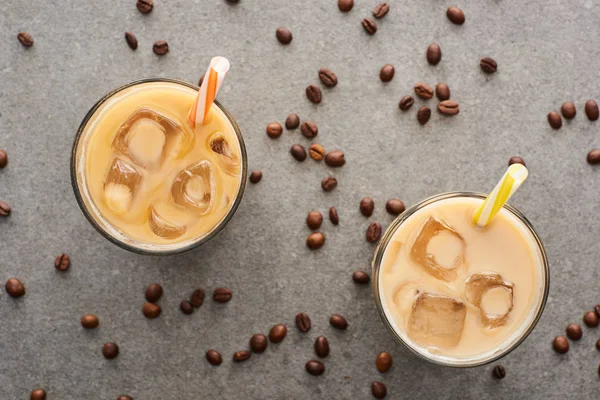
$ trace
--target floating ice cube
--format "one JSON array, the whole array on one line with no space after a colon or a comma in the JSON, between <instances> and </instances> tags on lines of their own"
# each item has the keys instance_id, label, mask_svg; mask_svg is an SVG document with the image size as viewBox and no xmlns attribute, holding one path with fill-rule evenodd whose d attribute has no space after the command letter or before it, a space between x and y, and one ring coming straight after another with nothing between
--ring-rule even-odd
<instances>
[{"instance_id":1,"label":"floating ice cube","mask_svg":"<svg viewBox=\"0 0 600 400\"><path fill-rule=\"evenodd\" d=\"M504 280L499 274L489 272L473 273L466 281L465 292L468 301L480 309L480 312L483 323L490 328L498 327L504 324L508 318L513 307L513 284Z\"/></svg>"},{"instance_id":2,"label":"floating ice cube","mask_svg":"<svg viewBox=\"0 0 600 400\"><path fill-rule=\"evenodd\" d=\"M178 237L185 233L187 227L174 224L167 221L158 214L154 206L150 206L149 225L153 232L158 236L169 239L173 239Z\"/></svg>"},{"instance_id":3,"label":"floating ice cube","mask_svg":"<svg viewBox=\"0 0 600 400\"><path fill-rule=\"evenodd\" d=\"M110 209L119 214L122 214L129 210L132 200L133 196L132 191L128 185L114 183L110 183L105 186L104 191L104 198L106 203Z\"/></svg>"},{"instance_id":4,"label":"floating ice cube","mask_svg":"<svg viewBox=\"0 0 600 400\"><path fill-rule=\"evenodd\" d=\"M207 213L211 208L214 202L216 187L214 174L212 164L207 160L203 160L191 165L179 173L175 179L172 188L172 194L175 204L189 212L199 215Z\"/></svg>"},{"instance_id":5,"label":"floating ice cube","mask_svg":"<svg viewBox=\"0 0 600 400\"><path fill-rule=\"evenodd\" d=\"M414 302L409 319L407 332L410 338L420 345L428 347L450 348L455 346L460 342L464 325L466 314L466 307L462 301L454 298L439 294L427 293L420 293Z\"/></svg>"},{"instance_id":6,"label":"floating ice cube","mask_svg":"<svg viewBox=\"0 0 600 400\"><path fill-rule=\"evenodd\" d=\"M142 177L135 167L124 160L119 158L115 158L112 163L105 179L105 187L110 184L126 185L133 193L141 181Z\"/></svg>"},{"instance_id":7,"label":"floating ice cube","mask_svg":"<svg viewBox=\"0 0 600 400\"><path fill-rule=\"evenodd\" d=\"M446 281L451 281L457 278L459 271L463 270L464 260L465 242L461 235L450 227L444 222L433 217L429 217L422 227L411 249L411 256L414 261L419 264L432 275L438 279Z\"/></svg>"},{"instance_id":8,"label":"floating ice cube","mask_svg":"<svg viewBox=\"0 0 600 400\"><path fill-rule=\"evenodd\" d=\"M131 157L137 164L147 168L158 166L160 163L166 139L166 133L164 127L154 120L149 118L140 118L130 127L128 138L128 152Z\"/></svg>"},{"instance_id":9,"label":"floating ice cube","mask_svg":"<svg viewBox=\"0 0 600 400\"><path fill-rule=\"evenodd\" d=\"M214 153L218 154L219 163L224 170L229 174L236 176L240 168L240 161L238 155L233 152L222 132L216 132L209 137L209 146Z\"/></svg>"},{"instance_id":10,"label":"floating ice cube","mask_svg":"<svg viewBox=\"0 0 600 400\"><path fill-rule=\"evenodd\" d=\"M411 311L417 297L421 292L421 290L418 283L414 281L408 281L400 284L395 288L393 296L393 301L400 315L410 315Z\"/></svg>"}]
</instances>

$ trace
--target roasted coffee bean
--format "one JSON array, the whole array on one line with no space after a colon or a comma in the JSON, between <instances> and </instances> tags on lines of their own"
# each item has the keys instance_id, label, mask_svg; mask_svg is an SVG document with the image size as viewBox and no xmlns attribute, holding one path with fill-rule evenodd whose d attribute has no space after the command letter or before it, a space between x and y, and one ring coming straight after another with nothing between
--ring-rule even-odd
<instances>
[{"instance_id":1,"label":"roasted coffee bean","mask_svg":"<svg viewBox=\"0 0 600 400\"><path fill-rule=\"evenodd\" d=\"M377 24L372 19L368 18L364 18L362 21L362 25L364 29L369 35L373 35L376 33L377 29Z\"/></svg>"},{"instance_id":2,"label":"roasted coffee bean","mask_svg":"<svg viewBox=\"0 0 600 400\"><path fill-rule=\"evenodd\" d=\"M595 306L594 309L596 313L599 317L600 319L600 304L599 304Z\"/></svg>"},{"instance_id":3,"label":"roasted coffee bean","mask_svg":"<svg viewBox=\"0 0 600 400\"><path fill-rule=\"evenodd\" d=\"M296 315L295 320L296 326L300 332L304 333L308 332L311 328L311 320L307 313L301 312Z\"/></svg>"},{"instance_id":4,"label":"roasted coffee bean","mask_svg":"<svg viewBox=\"0 0 600 400\"><path fill-rule=\"evenodd\" d=\"M55 258L54 265L57 270L62 271L66 271L70 266L70 258L67 253L63 253Z\"/></svg>"},{"instance_id":5,"label":"roasted coffee bean","mask_svg":"<svg viewBox=\"0 0 600 400\"><path fill-rule=\"evenodd\" d=\"M88 329L93 329L99 326L99 320L95 315L91 314L86 314L84 315L83 315L80 321L81 324L83 328Z\"/></svg>"},{"instance_id":6,"label":"roasted coffee bean","mask_svg":"<svg viewBox=\"0 0 600 400\"><path fill-rule=\"evenodd\" d=\"M321 225L323 220L323 217L321 213L317 211L310 211L307 216L306 221L307 226L311 229L314 230L318 229Z\"/></svg>"},{"instance_id":7,"label":"roasted coffee bean","mask_svg":"<svg viewBox=\"0 0 600 400\"><path fill-rule=\"evenodd\" d=\"M198 84L199 87L203 85L202 84L205 76L204 73L200 78Z\"/></svg>"},{"instance_id":8,"label":"roasted coffee bean","mask_svg":"<svg viewBox=\"0 0 600 400\"><path fill-rule=\"evenodd\" d=\"M255 184L259 182L262 178L262 172L258 170L255 170L251 172L249 179L251 183Z\"/></svg>"},{"instance_id":9,"label":"roasted coffee bean","mask_svg":"<svg viewBox=\"0 0 600 400\"><path fill-rule=\"evenodd\" d=\"M381 236L382 230L381 224L377 222L375 222L370 224L366 232L366 238L368 242L373 243L377 242Z\"/></svg>"},{"instance_id":10,"label":"roasted coffee bean","mask_svg":"<svg viewBox=\"0 0 600 400\"><path fill-rule=\"evenodd\" d=\"M183 314L188 315L192 314L194 310L194 308L190 301L186 300L182 300L180 303L180 309Z\"/></svg>"},{"instance_id":11,"label":"roasted coffee bean","mask_svg":"<svg viewBox=\"0 0 600 400\"><path fill-rule=\"evenodd\" d=\"M446 14L448 19L453 23L457 25L462 25L465 21L465 16L462 10L457 7L452 6L448 8Z\"/></svg>"},{"instance_id":12,"label":"roasted coffee bean","mask_svg":"<svg viewBox=\"0 0 600 400\"><path fill-rule=\"evenodd\" d=\"M119 347L116 343L110 342L103 344L102 352L105 358L108 359L112 359L116 358L119 354Z\"/></svg>"},{"instance_id":13,"label":"roasted coffee bean","mask_svg":"<svg viewBox=\"0 0 600 400\"><path fill-rule=\"evenodd\" d=\"M316 338L314 345L314 350L318 357L323 358L327 357L329 354L330 350L328 341L326 337L324 336L320 336Z\"/></svg>"},{"instance_id":14,"label":"roasted coffee bean","mask_svg":"<svg viewBox=\"0 0 600 400\"><path fill-rule=\"evenodd\" d=\"M560 116L557 112L553 111L547 115L547 118L548 122L553 129L557 130L561 128L562 124L562 120Z\"/></svg>"},{"instance_id":15,"label":"roasted coffee bean","mask_svg":"<svg viewBox=\"0 0 600 400\"><path fill-rule=\"evenodd\" d=\"M429 120L431 115L431 109L425 106L423 106L418 110L417 114L417 118L418 120L421 125L425 125Z\"/></svg>"},{"instance_id":16,"label":"roasted coffee bean","mask_svg":"<svg viewBox=\"0 0 600 400\"><path fill-rule=\"evenodd\" d=\"M413 105L414 103L414 98L411 96L407 95L407 96L402 97L399 103L399 106L400 110L405 111L409 110Z\"/></svg>"},{"instance_id":17,"label":"roasted coffee bean","mask_svg":"<svg viewBox=\"0 0 600 400\"><path fill-rule=\"evenodd\" d=\"M45 400L46 398L46 391L43 389L36 389L32 391L30 395L30 400Z\"/></svg>"},{"instance_id":18,"label":"roasted coffee bean","mask_svg":"<svg viewBox=\"0 0 600 400\"><path fill-rule=\"evenodd\" d=\"M11 213L11 207L5 202L1 200L0 201L0 216L1 216L5 217L10 215Z\"/></svg>"},{"instance_id":19,"label":"roasted coffee bean","mask_svg":"<svg viewBox=\"0 0 600 400\"><path fill-rule=\"evenodd\" d=\"M225 303L229 302L232 298L232 291L228 288L216 288L213 293L213 300L219 303Z\"/></svg>"},{"instance_id":20,"label":"roasted coffee bean","mask_svg":"<svg viewBox=\"0 0 600 400\"><path fill-rule=\"evenodd\" d=\"M250 341L250 345L251 349L254 353L263 353L266 349L268 345L268 341L266 336L262 334L255 334L251 337Z\"/></svg>"},{"instance_id":21,"label":"roasted coffee bean","mask_svg":"<svg viewBox=\"0 0 600 400\"><path fill-rule=\"evenodd\" d=\"M277 122L272 122L267 125L266 132L269 137L273 139L279 138L281 135L283 131L283 127Z\"/></svg>"},{"instance_id":22,"label":"roasted coffee bean","mask_svg":"<svg viewBox=\"0 0 600 400\"><path fill-rule=\"evenodd\" d=\"M311 158L317 161L319 161L323 160L326 154L325 148L322 146L318 144L311 144L309 148L309 154Z\"/></svg>"},{"instance_id":23,"label":"roasted coffee bean","mask_svg":"<svg viewBox=\"0 0 600 400\"><path fill-rule=\"evenodd\" d=\"M338 329L343 330L347 329L348 325L347 321L346 320L342 315L338 314L333 314L330 318L329 322L334 328Z\"/></svg>"},{"instance_id":24,"label":"roasted coffee bean","mask_svg":"<svg viewBox=\"0 0 600 400\"><path fill-rule=\"evenodd\" d=\"M439 45L435 43L433 43L428 46L427 50L426 55L427 60L430 65L438 65L442 58L442 53L441 49Z\"/></svg>"},{"instance_id":25,"label":"roasted coffee bean","mask_svg":"<svg viewBox=\"0 0 600 400\"><path fill-rule=\"evenodd\" d=\"M569 350L569 344L567 338L564 336L557 336L553 341L553 349L557 352L563 354L568 352Z\"/></svg>"},{"instance_id":26,"label":"roasted coffee bean","mask_svg":"<svg viewBox=\"0 0 600 400\"><path fill-rule=\"evenodd\" d=\"M360 204L359 208L361 213L366 217L370 217L373 213L374 209L374 203L373 199L369 198L363 198L360 203Z\"/></svg>"},{"instance_id":27,"label":"roasted coffee bean","mask_svg":"<svg viewBox=\"0 0 600 400\"><path fill-rule=\"evenodd\" d=\"M319 71L318 75L321 82L327 87L332 88L330 87L334 87L337 85L338 81L336 74L330 69L326 68L321 68Z\"/></svg>"},{"instance_id":28,"label":"roasted coffee bean","mask_svg":"<svg viewBox=\"0 0 600 400\"><path fill-rule=\"evenodd\" d=\"M234 353L233 357L233 361L237 362L241 362L246 360L250 358L251 354L251 352L246 350L242 351L239 351Z\"/></svg>"},{"instance_id":29,"label":"roasted coffee bean","mask_svg":"<svg viewBox=\"0 0 600 400\"><path fill-rule=\"evenodd\" d=\"M497 379L502 379L506 376L506 372L505 368L501 365L496 365L498 366L495 366L492 372L493 377Z\"/></svg>"},{"instance_id":30,"label":"roasted coffee bean","mask_svg":"<svg viewBox=\"0 0 600 400\"><path fill-rule=\"evenodd\" d=\"M369 275L365 272L361 271L356 271L352 274L352 278L355 283L360 284L368 284L370 280L370 279Z\"/></svg>"},{"instance_id":31,"label":"roasted coffee bean","mask_svg":"<svg viewBox=\"0 0 600 400\"><path fill-rule=\"evenodd\" d=\"M416 95L424 99L430 99L432 98L434 94L434 90L427 84L423 82L419 82L415 84L414 89Z\"/></svg>"},{"instance_id":32,"label":"roasted coffee bean","mask_svg":"<svg viewBox=\"0 0 600 400\"><path fill-rule=\"evenodd\" d=\"M25 288L23 284L19 279L15 278L11 278L9 279L8 279L5 285L5 289L10 296L14 298L18 298L23 296L26 293Z\"/></svg>"},{"instance_id":33,"label":"roasted coffee bean","mask_svg":"<svg viewBox=\"0 0 600 400\"><path fill-rule=\"evenodd\" d=\"M378 19L383 18L389 11L389 6L388 4L384 2L385 3L380 3L376 5L372 12L373 16Z\"/></svg>"},{"instance_id":34,"label":"roasted coffee bean","mask_svg":"<svg viewBox=\"0 0 600 400\"><path fill-rule=\"evenodd\" d=\"M310 121L303 122L300 127L302 135L306 137L307 138L311 139L317 136L318 134L318 128L316 124Z\"/></svg>"},{"instance_id":35,"label":"roasted coffee bean","mask_svg":"<svg viewBox=\"0 0 600 400\"><path fill-rule=\"evenodd\" d=\"M584 108L586 116L587 116L590 121L595 121L599 119L600 113L598 106L598 105L595 100L590 100L586 101Z\"/></svg>"},{"instance_id":36,"label":"roasted coffee bean","mask_svg":"<svg viewBox=\"0 0 600 400\"><path fill-rule=\"evenodd\" d=\"M376 360L376 366L378 371L382 373L386 372L391 368L393 361L391 354L387 352L381 352L377 355Z\"/></svg>"},{"instance_id":37,"label":"roasted coffee bean","mask_svg":"<svg viewBox=\"0 0 600 400\"><path fill-rule=\"evenodd\" d=\"M137 7L140 12L144 14L146 14L150 13L153 9L153 0L138 0L137 3Z\"/></svg>"},{"instance_id":38,"label":"roasted coffee bean","mask_svg":"<svg viewBox=\"0 0 600 400\"><path fill-rule=\"evenodd\" d=\"M386 397L387 393L387 389L385 384L379 381L373 381L371 386L371 390L373 395L376 399L382 399Z\"/></svg>"},{"instance_id":39,"label":"roasted coffee bean","mask_svg":"<svg viewBox=\"0 0 600 400\"><path fill-rule=\"evenodd\" d=\"M345 163L345 157L343 152L338 150L335 150L330 152L326 154L325 160L326 164L331 167L340 167L344 165Z\"/></svg>"},{"instance_id":40,"label":"roasted coffee bean","mask_svg":"<svg viewBox=\"0 0 600 400\"><path fill-rule=\"evenodd\" d=\"M338 0L338 8L343 12L348 12L352 9L354 4L354 0Z\"/></svg>"},{"instance_id":41,"label":"roasted coffee bean","mask_svg":"<svg viewBox=\"0 0 600 400\"><path fill-rule=\"evenodd\" d=\"M166 40L159 40L154 43L153 47L153 51L156 55L161 56L167 54L169 51L169 46Z\"/></svg>"},{"instance_id":42,"label":"roasted coffee bean","mask_svg":"<svg viewBox=\"0 0 600 400\"><path fill-rule=\"evenodd\" d=\"M405 206L403 202L401 200L397 199L391 199L386 202L386 211L390 214L395 216L400 214L405 211Z\"/></svg>"},{"instance_id":43,"label":"roasted coffee bean","mask_svg":"<svg viewBox=\"0 0 600 400\"><path fill-rule=\"evenodd\" d=\"M0 169L3 168L5 168L8 162L8 159L6 151L2 150L0 150Z\"/></svg>"},{"instance_id":44,"label":"roasted coffee bean","mask_svg":"<svg viewBox=\"0 0 600 400\"><path fill-rule=\"evenodd\" d=\"M130 396L126 395L122 395L118 397L117 400L135 400Z\"/></svg>"},{"instance_id":45,"label":"roasted coffee bean","mask_svg":"<svg viewBox=\"0 0 600 400\"><path fill-rule=\"evenodd\" d=\"M221 364L222 362L222 358L220 353L215 350L211 349L206 352L206 358L208 362L212 365L217 366Z\"/></svg>"},{"instance_id":46,"label":"roasted coffee bean","mask_svg":"<svg viewBox=\"0 0 600 400\"><path fill-rule=\"evenodd\" d=\"M276 37L280 43L285 45L289 44L292 41L293 37L291 32L288 28L281 27L276 30Z\"/></svg>"},{"instance_id":47,"label":"roasted coffee bean","mask_svg":"<svg viewBox=\"0 0 600 400\"><path fill-rule=\"evenodd\" d=\"M588 153L587 158L587 162L592 165L600 164L600 149L593 149ZM1 209L2 211L1 204L0 205L0 216L1 214Z\"/></svg>"},{"instance_id":48,"label":"roasted coffee bean","mask_svg":"<svg viewBox=\"0 0 600 400\"><path fill-rule=\"evenodd\" d=\"M518 156L514 156L509 159L509 163L508 164L509 166L515 164L521 164L524 166L526 166L524 159Z\"/></svg>"},{"instance_id":49,"label":"roasted coffee bean","mask_svg":"<svg viewBox=\"0 0 600 400\"><path fill-rule=\"evenodd\" d=\"M329 218L333 225L338 225L339 223L339 216L336 208L334 207L330 207L329 212Z\"/></svg>"},{"instance_id":50,"label":"roasted coffee bean","mask_svg":"<svg viewBox=\"0 0 600 400\"><path fill-rule=\"evenodd\" d=\"M335 189L337 185L337 179L333 177L329 176L325 178L321 181L321 186L324 191L329 192Z\"/></svg>"},{"instance_id":51,"label":"roasted coffee bean","mask_svg":"<svg viewBox=\"0 0 600 400\"><path fill-rule=\"evenodd\" d=\"M569 101L566 102L561 105L561 112L564 118L569 119L573 119L576 115L576 108L573 102Z\"/></svg>"},{"instance_id":52,"label":"roasted coffee bean","mask_svg":"<svg viewBox=\"0 0 600 400\"><path fill-rule=\"evenodd\" d=\"M595 347L596 345L597 350L600 350L600 340L599 338L596 342Z\"/></svg>"},{"instance_id":53,"label":"roasted coffee bean","mask_svg":"<svg viewBox=\"0 0 600 400\"><path fill-rule=\"evenodd\" d=\"M136 36L131 32L125 32L125 39L128 45L132 50L136 50L138 47L138 42Z\"/></svg>"},{"instance_id":54,"label":"roasted coffee bean","mask_svg":"<svg viewBox=\"0 0 600 400\"><path fill-rule=\"evenodd\" d=\"M389 64L386 64L381 68L380 73L380 80L383 82L390 82L393 78L395 74L395 69L393 65Z\"/></svg>"},{"instance_id":55,"label":"roasted coffee bean","mask_svg":"<svg viewBox=\"0 0 600 400\"><path fill-rule=\"evenodd\" d=\"M300 122L299 116L297 114L293 113L287 116L285 123L286 129L290 130L295 129L299 126Z\"/></svg>"},{"instance_id":56,"label":"roasted coffee bean","mask_svg":"<svg viewBox=\"0 0 600 400\"><path fill-rule=\"evenodd\" d=\"M272 327L269 333L269 340L273 343L279 343L284 340L284 339L287 334L287 329L286 325L282 324L279 324Z\"/></svg>"},{"instance_id":57,"label":"roasted coffee bean","mask_svg":"<svg viewBox=\"0 0 600 400\"><path fill-rule=\"evenodd\" d=\"M497 71L497 64L495 60L489 57L485 57L480 60L480 67L482 71L489 74L494 73Z\"/></svg>"},{"instance_id":58,"label":"roasted coffee bean","mask_svg":"<svg viewBox=\"0 0 600 400\"><path fill-rule=\"evenodd\" d=\"M322 93L320 88L314 85L310 85L306 88L305 93L306 91L306 97L314 104L319 104L322 100Z\"/></svg>"},{"instance_id":59,"label":"roasted coffee bean","mask_svg":"<svg viewBox=\"0 0 600 400\"><path fill-rule=\"evenodd\" d=\"M582 338L583 332L581 326L577 324L571 324L567 326L566 332L567 336L572 340L579 340Z\"/></svg>"},{"instance_id":60,"label":"roasted coffee bean","mask_svg":"<svg viewBox=\"0 0 600 400\"><path fill-rule=\"evenodd\" d=\"M597 314L593 311L589 311L587 312L586 312L583 318L583 320L586 326L591 327L597 327L599 324L599 320Z\"/></svg>"},{"instance_id":61,"label":"roasted coffee bean","mask_svg":"<svg viewBox=\"0 0 600 400\"><path fill-rule=\"evenodd\" d=\"M190 302L194 308L198 308L202 306L205 297L205 293L204 289L200 288L199 288L195 290L194 291L191 296Z\"/></svg>"},{"instance_id":62,"label":"roasted coffee bean","mask_svg":"<svg viewBox=\"0 0 600 400\"><path fill-rule=\"evenodd\" d=\"M323 233L319 232L313 232L308 236L306 240L306 244L309 249L314 250L321 248L324 244L326 240L326 239Z\"/></svg>"},{"instance_id":63,"label":"roasted coffee bean","mask_svg":"<svg viewBox=\"0 0 600 400\"><path fill-rule=\"evenodd\" d=\"M145 297L148 302L152 303L156 303L161 297L163 293L163 289L161 285L157 283L151 283L147 288L145 292Z\"/></svg>"},{"instance_id":64,"label":"roasted coffee bean","mask_svg":"<svg viewBox=\"0 0 600 400\"><path fill-rule=\"evenodd\" d=\"M445 83L438 83L435 88L435 91L436 95L440 101L442 101L450 99L450 90L447 84Z\"/></svg>"},{"instance_id":65,"label":"roasted coffee bean","mask_svg":"<svg viewBox=\"0 0 600 400\"><path fill-rule=\"evenodd\" d=\"M310 360L305 364L305 368L308 373L314 376L318 376L322 375L325 371L325 367L321 362L314 360Z\"/></svg>"},{"instance_id":66,"label":"roasted coffee bean","mask_svg":"<svg viewBox=\"0 0 600 400\"><path fill-rule=\"evenodd\" d=\"M445 115L455 115L459 113L459 104L456 102L452 100L447 100L440 102L437 107L439 112Z\"/></svg>"},{"instance_id":67,"label":"roasted coffee bean","mask_svg":"<svg viewBox=\"0 0 600 400\"><path fill-rule=\"evenodd\" d=\"M293 144L290 150L291 155L298 161L302 162L302 161L306 160L307 156L307 154L306 149L302 146L298 144Z\"/></svg>"},{"instance_id":68,"label":"roasted coffee bean","mask_svg":"<svg viewBox=\"0 0 600 400\"><path fill-rule=\"evenodd\" d=\"M158 305L153 303L147 302L143 304L142 311L144 315L144 316L150 319L154 319L158 317L161 313L161 307Z\"/></svg>"},{"instance_id":69,"label":"roasted coffee bean","mask_svg":"<svg viewBox=\"0 0 600 400\"><path fill-rule=\"evenodd\" d=\"M22 32L18 33L17 37L20 43L25 47L31 47L34 43L34 41L32 35L26 32Z\"/></svg>"}]
</instances>

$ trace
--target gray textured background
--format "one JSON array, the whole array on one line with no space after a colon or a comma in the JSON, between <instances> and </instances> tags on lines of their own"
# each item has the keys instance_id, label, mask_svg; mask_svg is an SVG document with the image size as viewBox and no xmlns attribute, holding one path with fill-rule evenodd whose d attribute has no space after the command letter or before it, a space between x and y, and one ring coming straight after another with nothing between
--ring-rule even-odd
<instances>
[{"instance_id":1,"label":"gray textured background","mask_svg":"<svg viewBox=\"0 0 600 400\"><path fill-rule=\"evenodd\" d=\"M0 172L0 197L13 206L13 215L0 221L0 280L20 276L28 291L20 301L0 295L0 399L25 399L36 386L48 389L50 399L113 399L126 392L137 399L244 398L370 398L370 382L377 378L387 384L390 398L428 397L471 398L591 398L597 396L599 354L593 345L600 331L584 328L584 338L563 357L551 350L551 340L598 302L599 273L598 172L584 161L588 150L599 145L598 126L584 118L582 105L587 98L598 97L600 16L597 1L458 0L468 20L461 28L450 24L444 16L449 0L391 1L391 11L371 38L359 26L376 1L358 0L350 14L339 13L335 0L242 0L234 7L221 0L157 0L152 15L139 14L134 1L3 0L0 11L0 147L9 151L9 166ZM492 365L468 370L445 369L420 360L394 341L378 317L370 288L354 286L349 276L354 269L367 268L374 247L363 239L369 220L379 220L386 227L392 219L383 208L386 199L397 196L410 205L430 195L449 190L490 190L513 154L525 157L531 177L512 202L531 219L545 242L551 262L551 290L546 310L535 331L518 349L502 360L508 376L501 382L491 379ZM249 186L237 216L220 236L202 248L181 256L157 259L128 253L107 242L90 226L78 208L69 181L69 152L79 123L92 104L107 91L131 80L153 76L176 77L195 83L214 54L229 57L233 67L218 98L234 113L245 135L252 169L264 170L263 182ZM311 160L299 164L288 154L292 143L310 144L298 131L286 132L275 142L263 132L270 121L283 121L291 111L316 122L321 130L316 142L346 152L347 165L332 172L341 181L335 192L323 194L319 181L331 171ZM416 122L416 107L404 114L398 110L397 101L418 81L447 81L462 110L458 116L446 119L435 113L424 128ZM291 328L284 342L240 365L231 363L232 352L246 348L250 336L282 321ZM341 224L336 228L325 220L326 247L313 253L305 247L305 215L311 209L325 211L333 204L339 209ZM229 286L235 294L225 307L209 301L191 317L180 314L177 303L196 287ZM315 379L304 371L304 362L313 357L312 342L320 333L329 337L332 350L325 375ZM304 87L317 81L318 68L331 67L339 76L339 86L324 90L324 102L314 107L304 97ZM155 280L165 287L162 317L151 322L141 315L144 287ZM575 100L579 115L557 132L549 128L545 115L566 100ZM382 376L374 367L375 354L385 349L394 355L394 369ZM424 55L428 43L440 43L444 60L435 68L427 65ZM314 322L309 334L299 334L292 321L298 311L308 311ZM73 256L71 271L59 274L52 265L54 257L64 250ZM99 330L84 332L78 321L83 313L96 313L102 321ZM482 56L494 56L500 69L493 77L482 74L477 63ZM358 213L358 202L366 195L376 199L376 213L368 220ZM326 321L335 312L346 315L351 327L345 332L335 332ZM121 346L121 354L115 361L104 360L99 349L108 340ZM275 28L283 25L293 30L294 40L287 48L275 41ZM225 363L217 369L208 365L203 354L211 347L223 352ZM396 65L396 77L388 85L379 82L378 71L385 62ZM161 59L151 52L153 41L167 39L171 52ZM25 50L15 38L20 29L34 34L35 46ZM136 33L141 47L131 52L122 37L126 29Z\"/></svg>"}]
</instances>

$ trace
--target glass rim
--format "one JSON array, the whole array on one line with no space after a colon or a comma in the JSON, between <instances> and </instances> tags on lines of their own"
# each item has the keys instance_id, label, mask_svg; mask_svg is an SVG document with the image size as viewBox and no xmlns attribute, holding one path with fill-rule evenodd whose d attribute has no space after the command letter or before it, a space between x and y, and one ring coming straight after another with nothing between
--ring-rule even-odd
<instances>
[{"instance_id":1,"label":"glass rim","mask_svg":"<svg viewBox=\"0 0 600 400\"><path fill-rule=\"evenodd\" d=\"M83 133L92 117L101 106L119 92L134 86L147 83L172 83L181 85L199 91L199 86L177 79L156 77L131 81L114 89L103 96L95 103L87 113L80 124L74 139L70 157L71 184L79 207L90 224L106 239L124 249L138 254L149 255L169 255L185 253L206 243L220 233L233 217L241 202L245 192L248 170L248 162L245 144L241 130L235 119L227 109L215 98L214 103L224 114L233 128L239 143L242 163L241 168L240 184L236 198L224 218L207 234L198 238L185 246L169 249L158 249L154 250L135 246L118 239L105 230L95 219L85 203L77 177L77 153Z\"/></svg>"},{"instance_id":2,"label":"glass rim","mask_svg":"<svg viewBox=\"0 0 600 400\"><path fill-rule=\"evenodd\" d=\"M408 219L416 212L426 206L441 200L463 197L486 199L487 195L479 192L447 192L432 196L410 207L393 221L383 235L375 251L375 256L372 262L372 284L378 313L384 324L398 342L402 344L418 357L434 364L457 368L470 368L489 364L507 355L519 346L531 333L539 321L545 308L549 292L550 282L549 264L545 248L538 234L529 220L516 208L508 204L503 207L519 219L531 234L540 252L543 266L543 273L542 298L535 315L531 320L527 329L523 331L518 339L501 351L488 357L471 361L467 359L463 362L461 359L445 360L427 356L418 351L397 332L392 325L383 307L379 286L379 274L385 250L392 237L402 223Z\"/></svg>"}]
</instances>

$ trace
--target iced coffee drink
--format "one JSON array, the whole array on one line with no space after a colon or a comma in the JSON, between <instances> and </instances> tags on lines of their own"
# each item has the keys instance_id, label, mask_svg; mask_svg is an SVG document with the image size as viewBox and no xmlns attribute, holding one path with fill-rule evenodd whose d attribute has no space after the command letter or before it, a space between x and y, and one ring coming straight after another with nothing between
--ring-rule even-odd
<instances>
[{"instance_id":1,"label":"iced coffee drink","mask_svg":"<svg viewBox=\"0 0 600 400\"><path fill-rule=\"evenodd\" d=\"M72 169L75 191L84 213L96 228L107 237L130 250L153 253L183 251L210 237L224 225L235 210L243 192L246 170L245 152L241 135L235 121L217 102L213 104L203 124L193 125L188 120L188 113L198 94L198 89L182 82L167 80L155 80L134 83L119 89L100 101L90 112L82 124L73 149Z\"/></svg>"},{"instance_id":2,"label":"iced coffee drink","mask_svg":"<svg viewBox=\"0 0 600 400\"><path fill-rule=\"evenodd\" d=\"M432 361L451 366L472 366L492 361L516 347L528 334L539 318L547 295L548 283L548 269L544 249L532 227L520 213L510 206L503 207L490 224L482 228L473 223L473 213L483 203L485 196L467 193L436 196L408 210L391 225L381 242L374 263L374 285L380 311L384 320L397 337L416 353Z\"/></svg>"}]
</instances>

